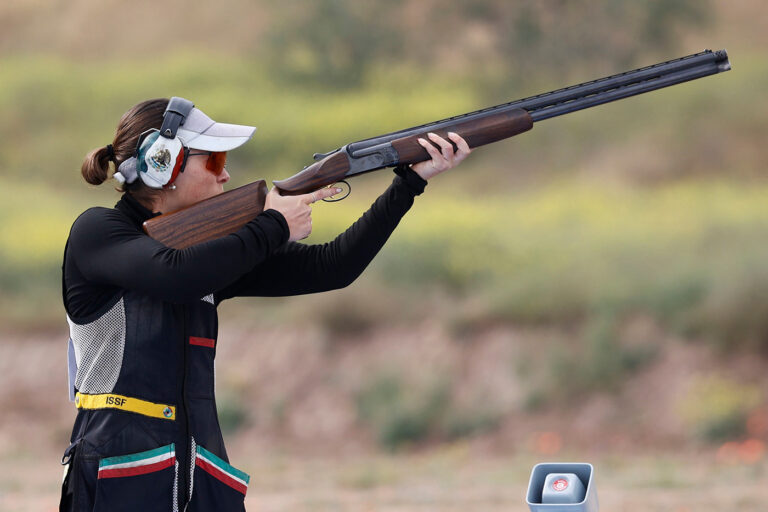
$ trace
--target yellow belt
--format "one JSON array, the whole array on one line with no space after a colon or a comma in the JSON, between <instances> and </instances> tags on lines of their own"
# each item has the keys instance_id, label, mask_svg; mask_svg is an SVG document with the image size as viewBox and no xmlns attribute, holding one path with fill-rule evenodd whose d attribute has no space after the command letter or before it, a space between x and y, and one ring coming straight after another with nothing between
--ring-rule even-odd
<instances>
[{"instance_id":1,"label":"yellow belt","mask_svg":"<svg viewBox=\"0 0 768 512\"><path fill-rule=\"evenodd\" d=\"M136 413L156 418L174 420L176 416L176 406L155 403L135 398L114 394L84 394L76 392L75 403L78 409L94 409L113 408Z\"/></svg>"}]
</instances>

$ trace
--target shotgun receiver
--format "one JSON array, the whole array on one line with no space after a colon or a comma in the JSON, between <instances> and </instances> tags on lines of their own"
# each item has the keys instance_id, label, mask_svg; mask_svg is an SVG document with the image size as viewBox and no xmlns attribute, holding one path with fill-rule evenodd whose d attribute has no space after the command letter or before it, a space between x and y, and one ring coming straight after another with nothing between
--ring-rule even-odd
<instances>
[{"instance_id":1,"label":"shotgun receiver","mask_svg":"<svg viewBox=\"0 0 768 512\"><path fill-rule=\"evenodd\" d=\"M292 177L274 182L275 187L283 194L294 195L310 192L360 174L400 164L412 164L430 159L429 153L416 141L432 131L445 138L450 131L458 133L473 148L508 138L531 129L535 122L726 71L731 69L726 51L705 50L699 53L573 86L399 131L351 143L328 153L314 155L315 162ZM233 233L262 211L267 190L265 182L261 180L200 202L181 210L156 217L145 222L144 229L147 234L170 247L182 248Z\"/></svg>"}]
</instances>

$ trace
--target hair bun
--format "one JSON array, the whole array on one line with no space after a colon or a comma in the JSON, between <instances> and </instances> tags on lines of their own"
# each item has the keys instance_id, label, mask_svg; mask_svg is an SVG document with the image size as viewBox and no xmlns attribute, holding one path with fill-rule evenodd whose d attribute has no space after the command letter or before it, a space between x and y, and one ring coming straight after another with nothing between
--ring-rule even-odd
<instances>
[{"instance_id":1,"label":"hair bun","mask_svg":"<svg viewBox=\"0 0 768 512\"><path fill-rule=\"evenodd\" d=\"M82 175L88 184L97 185L102 184L108 177L108 173L110 157L106 147L92 150L86 157L82 165L81 170Z\"/></svg>"}]
</instances>

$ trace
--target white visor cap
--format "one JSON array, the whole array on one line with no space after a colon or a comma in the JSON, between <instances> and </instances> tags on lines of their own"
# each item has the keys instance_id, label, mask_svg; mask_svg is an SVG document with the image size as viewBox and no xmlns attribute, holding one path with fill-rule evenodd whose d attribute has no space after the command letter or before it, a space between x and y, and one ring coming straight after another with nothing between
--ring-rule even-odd
<instances>
[{"instance_id":1,"label":"white visor cap","mask_svg":"<svg viewBox=\"0 0 768 512\"><path fill-rule=\"evenodd\" d=\"M256 131L256 127L221 123L217 123L197 108L193 108L189 115L177 131L177 135L187 147L206 151L223 152L237 148L249 140Z\"/></svg>"}]
</instances>

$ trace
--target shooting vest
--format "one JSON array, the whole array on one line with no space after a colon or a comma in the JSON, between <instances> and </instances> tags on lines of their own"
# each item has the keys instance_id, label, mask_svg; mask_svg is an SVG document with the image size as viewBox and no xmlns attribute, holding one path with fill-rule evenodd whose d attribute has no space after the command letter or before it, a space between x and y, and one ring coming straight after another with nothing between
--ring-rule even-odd
<instances>
[{"instance_id":1,"label":"shooting vest","mask_svg":"<svg viewBox=\"0 0 768 512\"><path fill-rule=\"evenodd\" d=\"M78 411L71 440L62 462L68 464L62 492L61 511L167 511L188 510L242 511L249 476L229 464L218 422L214 394L214 363L218 324L216 309L212 294L192 304L176 304L162 301L134 291L126 291L92 317L78 322L70 320L70 385Z\"/></svg>"}]
</instances>

